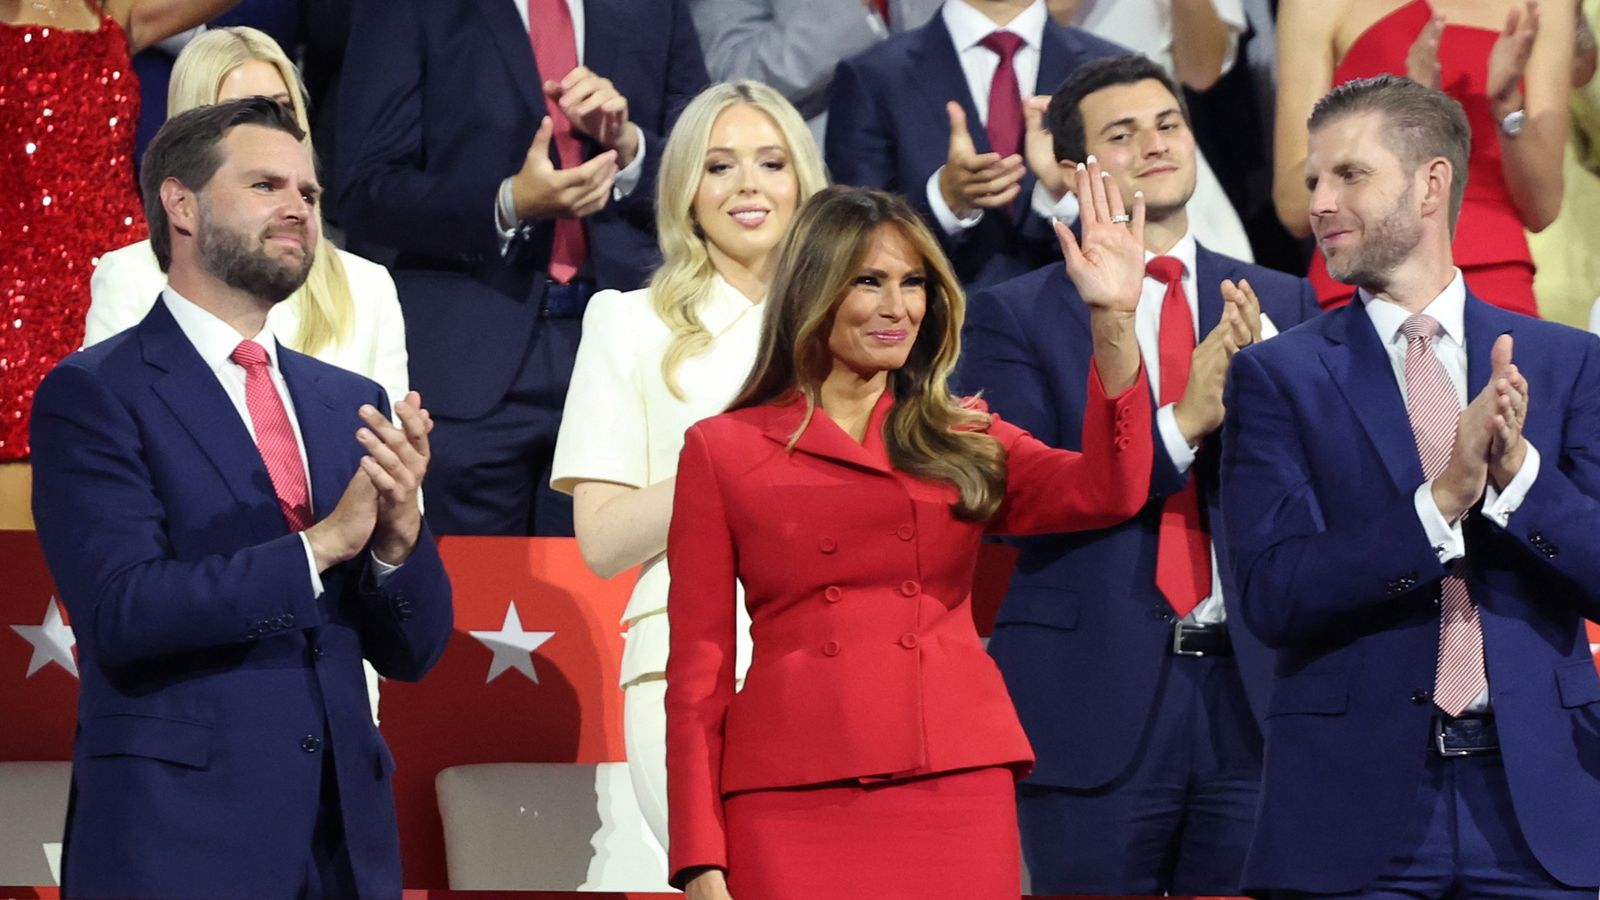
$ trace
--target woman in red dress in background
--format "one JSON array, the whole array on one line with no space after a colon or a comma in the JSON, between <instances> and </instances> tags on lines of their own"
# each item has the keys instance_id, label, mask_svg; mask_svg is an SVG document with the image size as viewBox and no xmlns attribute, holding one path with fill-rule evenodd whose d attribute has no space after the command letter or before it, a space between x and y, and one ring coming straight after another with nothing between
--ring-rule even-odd
<instances>
[{"instance_id":1,"label":"woman in red dress in background","mask_svg":"<svg viewBox=\"0 0 1600 900\"><path fill-rule=\"evenodd\" d=\"M1306 120L1315 101L1338 83L1382 73L1403 74L1448 93L1462 104L1473 132L1464 201L1454 240L1454 255L1469 287L1486 301L1527 315L1538 315L1533 290L1533 265L1523 229L1539 232L1557 217L1562 194L1562 156L1567 137L1567 110L1575 10L1567 0L1543 4L1521 0L1285 0L1279 7L1274 199L1283 224L1302 238L1310 233L1309 193L1305 186ZM1347 303L1354 290L1329 278L1320 251L1313 258L1309 274L1324 308Z\"/></svg>"},{"instance_id":2,"label":"woman in red dress in background","mask_svg":"<svg viewBox=\"0 0 1600 900\"><path fill-rule=\"evenodd\" d=\"M27 428L35 388L56 362L81 346L89 297L89 277L100 253L145 238L146 230L132 162L140 92L129 61L132 53L219 15L238 0L0 0L0 243L0 481L0 528L30 526Z\"/></svg>"}]
</instances>

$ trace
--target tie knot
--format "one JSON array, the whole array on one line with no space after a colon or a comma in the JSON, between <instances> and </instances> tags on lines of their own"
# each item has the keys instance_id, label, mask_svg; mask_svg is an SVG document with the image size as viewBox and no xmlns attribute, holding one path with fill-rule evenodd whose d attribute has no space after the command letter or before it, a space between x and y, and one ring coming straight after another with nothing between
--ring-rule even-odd
<instances>
[{"instance_id":1,"label":"tie knot","mask_svg":"<svg viewBox=\"0 0 1600 900\"><path fill-rule=\"evenodd\" d=\"M980 41L980 45L994 52L1000 56L1002 64L1009 61L1017 50L1024 42L1020 36L1006 31L996 31L986 36Z\"/></svg>"},{"instance_id":2,"label":"tie knot","mask_svg":"<svg viewBox=\"0 0 1600 900\"><path fill-rule=\"evenodd\" d=\"M1409 342L1431 339L1438 332L1438 322L1429 315L1410 315L1402 325L1402 331Z\"/></svg>"},{"instance_id":3,"label":"tie knot","mask_svg":"<svg viewBox=\"0 0 1600 900\"><path fill-rule=\"evenodd\" d=\"M251 340L246 340L241 342L230 355L230 359L235 363L245 368L268 365L268 355L263 347Z\"/></svg>"},{"instance_id":4,"label":"tie knot","mask_svg":"<svg viewBox=\"0 0 1600 900\"><path fill-rule=\"evenodd\" d=\"M1167 285L1180 281L1185 271L1184 263L1175 257L1169 256L1158 256L1149 260L1146 265L1146 274L1160 282Z\"/></svg>"}]
</instances>

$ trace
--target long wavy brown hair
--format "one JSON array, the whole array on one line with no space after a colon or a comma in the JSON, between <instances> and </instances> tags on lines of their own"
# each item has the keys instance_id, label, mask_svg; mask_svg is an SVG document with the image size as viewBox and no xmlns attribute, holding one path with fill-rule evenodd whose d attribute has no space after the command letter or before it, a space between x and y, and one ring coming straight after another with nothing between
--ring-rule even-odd
<instances>
[{"instance_id":1,"label":"long wavy brown hair","mask_svg":"<svg viewBox=\"0 0 1600 900\"><path fill-rule=\"evenodd\" d=\"M833 361L828 342L836 311L865 261L879 227L893 227L921 255L926 273L926 312L905 365L888 375L895 403L885 423L884 440L892 465L909 474L953 484L961 495L953 510L959 517L971 520L989 519L1003 498L1006 473L1004 448L986 432L990 417L950 394L947 383L958 357L966 300L947 258L916 212L900 197L876 189L836 186L820 190L801 207L780 248L754 367L729 409L804 399L805 418L790 440L790 449L811 423Z\"/></svg>"}]
</instances>

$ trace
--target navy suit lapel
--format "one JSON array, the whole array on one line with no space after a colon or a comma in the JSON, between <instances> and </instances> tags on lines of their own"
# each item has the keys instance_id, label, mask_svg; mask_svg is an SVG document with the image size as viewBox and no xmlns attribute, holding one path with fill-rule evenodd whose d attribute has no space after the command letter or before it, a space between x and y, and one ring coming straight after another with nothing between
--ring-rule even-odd
<instances>
[{"instance_id":1,"label":"navy suit lapel","mask_svg":"<svg viewBox=\"0 0 1600 900\"><path fill-rule=\"evenodd\" d=\"M511 71L512 79L536 122L546 114L540 76L533 55L529 32L513 4L521 0L477 0L475 6L483 20L480 24L484 28Z\"/></svg>"},{"instance_id":2,"label":"navy suit lapel","mask_svg":"<svg viewBox=\"0 0 1600 900\"><path fill-rule=\"evenodd\" d=\"M585 0L585 34L582 64L592 71L602 73L610 72L621 42L620 30L630 23L631 18L618 0Z\"/></svg>"},{"instance_id":3,"label":"navy suit lapel","mask_svg":"<svg viewBox=\"0 0 1600 900\"><path fill-rule=\"evenodd\" d=\"M274 488L259 452L237 410L216 377L181 330L160 299L138 329L145 362L167 374L153 383L153 389L215 468L233 496L259 542L283 536L287 530Z\"/></svg>"},{"instance_id":4,"label":"navy suit lapel","mask_svg":"<svg viewBox=\"0 0 1600 900\"><path fill-rule=\"evenodd\" d=\"M1467 399L1468 403L1481 392L1493 374L1491 354L1494 343L1500 335L1514 332L1515 317L1482 301L1468 290L1464 313L1464 338L1468 361L1467 378Z\"/></svg>"},{"instance_id":5,"label":"navy suit lapel","mask_svg":"<svg viewBox=\"0 0 1600 900\"><path fill-rule=\"evenodd\" d=\"M920 84L928 99L931 113L932 133L945 136L936 144L939 158L943 159L948 138L949 126L945 105L950 99L960 102L967 116L969 132L978 153L990 152L991 148L975 100L971 95L953 40L940 15L936 15L918 34L918 42L909 55L912 63L909 74Z\"/></svg>"},{"instance_id":6,"label":"navy suit lapel","mask_svg":"<svg viewBox=\"0 0 1600 900\"><path fill-rule=\"evenodd\" d=\"M1196 285L1198 305L1198 322L1197 343L1205 338L1220 321L1224 305L1220 285L1222 280L1232 277L1233 269L1224 258L1196 244Z\"/></svg>"},{"instance_id":7,"label":"navy suit lapel","mask_svg":"<svg viewBox=\"0 0 1600 900\"><path fill-rule=\"evenodd\" d=\"M279 344L279 365L293 401L309 464L314 517L319 519L329 514L337 504L355 469L350 463L356 458L352 448L359 448L354 433L361 426L355 409L340 410L304 356L284 348Z\"/></svg>"},{"instance_id":8,"label":"navy suit lapel","mask_svg":"<svg viewBox=\"0 0 1600 900\"><path fill-rule=\"evenodd\" d=\"M1404 399L1396 382L1390 358L1360 300L1354 299L1348 305L1326 315L1333 317L1327 334L1336 344L1321 352L1323 363L1354 413L1354 417L1375 445L1396 488L1402 490L1413 488L1424 479Z\"/></svg>"},{"instance_id":9,"label":"navy suit lapel","mask_svg":"<svg viewBox=\"0 0 1600 900\"><path fill-rule=\"evenodd\" d=\"M1038 95L1053 95L1079 62L1069 43L1068 37L1070 33L1067 28L1048 20L1042 37L1040 63L1036 83L1031 93Z\"/></svg>"}]
</instances>

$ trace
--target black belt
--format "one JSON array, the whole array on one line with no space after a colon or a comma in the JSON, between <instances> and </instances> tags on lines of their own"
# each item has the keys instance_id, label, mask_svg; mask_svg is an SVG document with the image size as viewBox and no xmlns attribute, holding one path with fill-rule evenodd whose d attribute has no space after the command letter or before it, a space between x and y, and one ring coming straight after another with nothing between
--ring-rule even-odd
<instances>
[{"instance_id":1,"label":"black belt","mask_svg":"<svg viewBox=\"0 0 1600 900\"><path fill-rule=\"evenodd\" d=\"M1434 749L1440 756L1449 757L1495 754L1500 752L1493 715L1451 717L1441 712L1434 716L1432 723L1432 733Z\"/></svg>"},{"instance_id":2,"label":"black belt","mask_svg":"<svg viewBox=\"0 0 1600 900\"><path fill-rule=\"evenodd\" d=\"M578 279L566 284L560 284L553 282L547 284L539 314L541 318L550 319L582 318L588 301L596 289L595 282L587 279Z\"/></svg>"},{"instance_id":3,"label":"black belt","mask_svg":"<svg viewBox=\"0 0 1600 900\"><path fill-rule=\"evenodd\" d=\"M1203 657L1211 656L1222 657L1230 657L1234 655L1233 646L1225 623L1202 624L1190 623L1180 620L1173 624L1170 651L1173 655Z\"/></svg>"}]
</instances>

